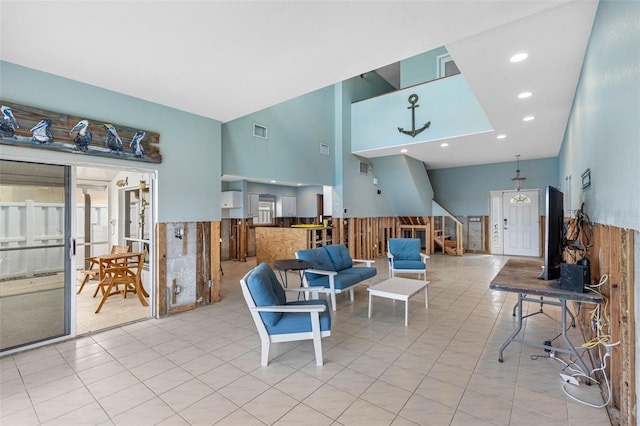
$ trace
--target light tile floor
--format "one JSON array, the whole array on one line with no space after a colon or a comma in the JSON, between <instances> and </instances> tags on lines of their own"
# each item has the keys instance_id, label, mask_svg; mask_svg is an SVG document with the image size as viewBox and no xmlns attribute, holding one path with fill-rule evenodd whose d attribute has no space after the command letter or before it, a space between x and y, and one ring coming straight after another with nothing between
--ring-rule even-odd
<instances>
[{"instance_id":1,"label":"light tile floor","mask_svg":"<svg viewBox=\"0 0 640 426\"><path fill-rule=\"evenodd\" d=\"M223 262L222 302L163 319L139 322L72 340L1 358L0 425L18 425L383 425L610 425L606 410L591 408L569 399L562 391L561 362L548 358L544 350L513 344L506 349L504 363L497 362L497 350L516 325L512 312L516 295L490 291L487 285L507 260L503 257L470 254L460 257L433 255L429 261L429 309L425 309L422 293L410 299L409 326L404 328L404 303L375 297L372 319L367 318L368 295L364 285L357 289L354 303L339 296L337 313L333 314L332 335L323 339L324 367L316 367L311 342L273 344L270 365L260 368L260 344L237 281L256 262ZM542 314L528 319L525 336L541 342L558 334L558 325ZM568 386L573 395L595 404L603 404L598 386ZM376 283L387 277L386 259L378 259ZM543 311L557 317L557 308L545 306ZM572 338L579 340L578 329L571 329ZM540 306L528 303L531 313Z\"/></svg>"}]
</instances>

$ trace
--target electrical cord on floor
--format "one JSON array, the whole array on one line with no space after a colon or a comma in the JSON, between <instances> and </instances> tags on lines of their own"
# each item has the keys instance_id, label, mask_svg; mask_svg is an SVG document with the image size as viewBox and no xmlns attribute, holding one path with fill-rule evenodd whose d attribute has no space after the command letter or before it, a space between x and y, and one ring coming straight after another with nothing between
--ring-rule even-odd
<instances>
[{"instance_id":1,"label":"electrical cord on floor","mask_svg":"<svg viewBox=\"0 0 640 426\"><path fill-rule=\"evenodd\" d=\"M591 312L591 320L592 328L596 333L595 337L581 345L586 351L598 347L598 357L601 361L599 368L594 368L586 377L600 384L594 377L597 372L601 373L604 379L603 382L606 386L607 398L604 404L594 404L580 399L573 395L567 390L566 383L563 383L562 388L563 392L570 398L584 405L594 408L604 408L611 402L612 396L612 391L610 383L606 373L607 360L611 355L611 348L620 344L620 340L611 344L610 321L607 313L609 304L609 299L599 290L608 280L608 275L603 274L598 283L587 287L588 290L601 296L604 301L604 306L597 304ZM602 350L603 346L606 350L603 356Z\"/></svg>"},{"instance_id":2,"label":"electrical cord on floor","mask_svg":"<svg viewBox=\"0 0 640 426\"><path fill-rule=\"evenodd\" d=\"M594 404L580 399L576 397L569 392L566 387L566 383L563 382L562 389L566 396L584 405L594 408L603 408L607 406L611 401L612 397L612 391L611 386L608 379L605 371L606 367L606 359L611 355L607 351L602 358L601 348L599 350L599 354L602 360L601 367L592 370L590 376L593 376L596 372L600 371L604 378L604 382L606 386L607 392L607 401L603 404ZM590 379L596 381L595 379Z\"/></svg>"},{"instance_id":3,"label":"electrical cord on floor","mask_svg":"<svg viewBox=\"0 0 640 426\"><path fill-rule=\"evenodd\" d=\"M569 359L569 362L566 361L559 356L555 356L550 358L552 358L564 365L563 372L568 372L571 377L582 377L586 379L592 380L598 383L598 381L592 378L573 360Z\"/></svg>"},{"instance_id":4,"label":"electrical cord on floor","mask_svg":"<svg viewBox=\"0 0 640 426\"><path fill-rule=\"evenodd\" d=\"M620 344L620 340L611 344L610 323L608 314L609 300L599 289L608 282L608 275L604 274L597 284L587 286L586 289L599 295L603 298L604 304L597 304L590 312L592 328L596 333L596 337L581 345L584 350L582 354L576 355L581 358L591 349L598 348L598 359L601 360L600 367L592 369L590 372L585 371L570 357L568 362L556 355L551 346L548 354L540 355L536 354L530 355L530 359L535 360L542 358L548 358L553 359L563 364L562 373L566 372L573 378L582 378L594 382L599 385L604 383L607 396L606 401L602 404L595 404L581 399L571 394L568 390L566 382L562 384L562 389L566 396L579 403L594 408L604 408L612 401L612 388L606 373L607 360L611 355L611 348ZM604 378L602 382L595 379L595 374L600 372ZM549 341L549 347L551 342L555 341L563 333L561 333ZM603 356L602 351L603 347L607 349ZM569 330L570 326L568 326L565 332Z\"/></svg>"}]
</instances>

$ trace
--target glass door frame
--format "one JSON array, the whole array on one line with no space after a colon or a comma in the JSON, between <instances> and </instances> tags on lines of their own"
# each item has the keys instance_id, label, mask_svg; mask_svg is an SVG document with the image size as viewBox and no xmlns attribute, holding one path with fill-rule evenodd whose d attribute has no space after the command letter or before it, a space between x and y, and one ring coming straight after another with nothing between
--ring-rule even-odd
<instances>
[{"instance_id":1,"label":"glass door frame","mask_svg":"<svg viewBox=\"0 0 640 426\"><path fill-rule=\"evenodd\" d=\"M72 165L59 162L49 161L40 158L4 155L0 159L6 161L24 162L44 166L50 165L63 167L64 179L64 212L63 221L64 225L63 242L63 278L64 282L63 289L63 303L64 308L63 321L63 334L52 338L45 337L40 340L24 343L1 352L3 356L54 343L68 340L76 335L76 322L72 314L75 312L76 303L75 290L75 276L74 272L76 267L75 244L76 233L72 225L75 220L75 195L73 189L75 185L75 171Z\"/></svg>"}]
</instances>

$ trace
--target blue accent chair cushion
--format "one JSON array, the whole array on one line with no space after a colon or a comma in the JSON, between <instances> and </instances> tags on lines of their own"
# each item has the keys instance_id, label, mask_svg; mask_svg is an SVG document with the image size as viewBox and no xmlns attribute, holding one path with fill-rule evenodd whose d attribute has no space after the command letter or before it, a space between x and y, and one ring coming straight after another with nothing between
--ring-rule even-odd
<instances>
[{"instance_id":1,"label":"blue accent chair cushion","mask_svg":"<svg viewBox=\"0 0 640 426\"><path fill-rule=\"evenodd\" d=\"M248 278L247 282L247 286L256 305L257 306L275 306L285 304L286 298L284 291L279 283L275 274L268 264L263 262L251 274ZM279 322L283 314L280 312L259 312L266 326L274 326ZM279 295L277 289L283 294ZM284 298L284 301L280 301Z\"/></svg>"},{"instance_id":2,"label":"blue accent chair cushion","mask_svg":"<svg viewBox=\"0 0 640 426\"><path fill-rule=\"evenodd\" d=\"M398 269L397 263L399 260L420 261L421 242L420 239L404 238L392 239L394 238L388 240L388 247L389 251L394 257L394 263ZM424 269L424 263L419 262L423 265L417 269Z\"/></svg>"},{"instance_id":3,"label":"blue accent chair cushion","mask_svg":"<svg viewBox=\"0 0 640 426\"><path fill-rule=\"evenodd\" d=\"M342 271L346 269L351 268L353 265L352 259L345 245L341 244L337 244L333 245L328 245L323 247L327 252L333 264L335 271Z\"/></svg>"},{"instance_id":4,"label":"blue accent chair cushion","mask_svg":"<svg viewBox=\"0 0 640 426\"><path fill-rule=\"evenodd\" d=\"M294 313L284 313L276 325L265 325L269 334L281 334L302 332L311 331L311 316L307 313ZM320 327L321 331L331 330L331 319L330 310L326 301L315 299L316 300L296 301L287 303L287 305L316 305L323 304L327 307L325 311L319 313Z\"/></svg>"},{"instance_id":5,"label":"blue accent chair cushion","mask_svg":"<svg viewBox=\"0 0 640 426\"><path fill-rule=\"evenodd\" d=\"M421 261L411 260L394 260L394 268L396 269L409 270L423 270L425 269L425 265L426 264Z\"/></svg>"}]
</instances>

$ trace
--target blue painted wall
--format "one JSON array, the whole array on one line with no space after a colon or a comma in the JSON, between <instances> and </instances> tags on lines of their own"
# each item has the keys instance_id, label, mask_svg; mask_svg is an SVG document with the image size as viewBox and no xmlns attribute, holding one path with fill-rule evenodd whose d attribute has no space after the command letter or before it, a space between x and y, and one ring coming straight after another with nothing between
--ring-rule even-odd
<instances>
[{"instance_id":1,"label":"blue painted wall","mask_svg":"<svg viewBox=\"0 0 640 426\"><path fill-rule=\"evenodd\" d=\"M477 99L462 74L440 79L353 104L352 109L352 146L354 153L379 148L409 146L414 143L438 140L492 131L493 129ZM399 132L398 128L412 131L412 115L408 99L415 94L419 97L415 111L415 128L422 128L427 122L431 123L429 127L414 137Z\"/></svg>"},{"instance_id":2,"label":"blue painted wall","mask_svg":"<svg viewBox=\"0 0 640 426\"><path fill-rule=\"evenodd\" d=\"M290 100L226 123L222 124L222 173L250 178L265 178L283 181L307 184L334 185L334 168L335 148L333 131L334 127L334 117L333 113L334 97L333 87L330 86ZM253 122L268 127L268 139L253 137ZM320 154L320 144L330 145L330 156Z\"/></svg>"},{"instance_id":3,"label":"blue painted wall","mask_svg":"<svg viewBox=\"0 0 640 426\"><path fill-rule=\"evenodd\" d=\"M374 175L378 177L378 188L382 191L382 195L389 204L394 216L430 216L432 212L433 189L423 163L405 155L397 155L373 159L374 169Z\"/></svg>"},{"instance_id":4,"label":"blue painted wall","mask_svg":"<svg viewBox=\"0 0 640 426\"><path fill-rule=\"evenodd\" d=\"M516 161L509 163L498 163L486 165L430 170L429 174L435 195L434 199L446 209L456 216L473 215L489 215L489 191L496 190L510 190L514 189L511 179L516 173ZM558 157L535 160L520 160L521 176L527 178L523 185L523 189L541 189L549 185L559 187L558 166ZM540 204L544 207L544 199Z\"/></svg>"},{"instance_id":5,"label":"blue painted wall","mask_svg":"<svg viewBox=\"0 0 640 426\"><path fill-rule=\"evenodd\" d=\"M81 162L84 166L98 165L111 165L121 167L137 167L158 172L158 218L160 222L213 221L220 220L220 185L210 185L210 182L219 182L221 174L220 156L221 136L221 122L85 84L0 60L0 98L7 101L57 112L98 119L131 127L147 129L160 134L160 151L163 157L161 164L135 162L72 154L46 152L47 159L61 163L74 164ZM44 151L25 148L2 146L2 157L12 156L43 157Z\"/></svg>"},{"instance_id":6,"label":"blue painted wall","mask_svg":"<svg viewBox=\"0 0 640 426\"><path fill-rule=\"evenodd\" d=\"M571 209L579 208L583 202L591 220L598 223L640 230L640 1L611 1L605 0L599 4L566 132L560 154L559 173L562 180L570 177ZM591 169L591 186L583 191L581 175L587 169Z\"/></svg>"},{"instance_id":7,"label":"blue painted wall","mask_svg":"<svg viewBox=\"0 0 640 426\"><path fill-rule=\"evenodd\" d=\"M298 188L296 202L297 211L296 212L298 217L312 218L316 216L317 210L317 195L323 195L323 186L307 186Z\"/></svg>"},{"instance_id":8,"label":"blue painted wall","mask_svg":"<svg viewBox=\"0 0 640 426\"><path fill-rule=\"evenodd\" d=\"M341 156L337 161L336 185L333 198L334 207L333 212L333 217L385 217L393 214L393 209L384 195L378 195L373 184L373 175L360 174L359 164L361 160L366 162L369 161L352 154L351 103L387 92L393 89L390 85L375 73L368 73L366 78L356 77L345 81L336 85L336 130L336 139L339 143Z\"/></svg>"},{"instance_id":9,"label":"blue painted wall","mask_svg":"<svg viewBox=\"0 0 640 426\"><path fill-rule=\"evenodd\" d=\"M437 56L448 53L445 47L441 47L407 59L400 62L400 87L403 88L422 83L438 78Z\"/></svg>"}]
</instances>

